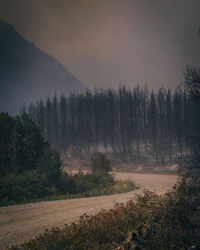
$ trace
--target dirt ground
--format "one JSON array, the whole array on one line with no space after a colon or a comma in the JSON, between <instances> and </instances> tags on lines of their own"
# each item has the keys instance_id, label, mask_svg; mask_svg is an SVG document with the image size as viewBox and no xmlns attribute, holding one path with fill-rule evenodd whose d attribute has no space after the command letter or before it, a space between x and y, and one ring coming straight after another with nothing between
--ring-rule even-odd
<instances>
[{"instance_id":1,"label":"dirt ground","mask_svg":"<svg viewBox=\"0 0 200 250\"><path fill-rule=\"evenodd\" d=\"M42 233L47 229L51 229L53 227L61 227L79 219L79 217L85 213L90 214L95 214L104 209L111 209L117 203L125 203L129 200L134 198L136 194L142 194L143 190L146 189L157 192L159 194L163 194L175 184L178 177L175 175L147 174L126 173L113 172L117 180L132 180L140 187L137 190L127 193L115 195L96 197L55 201L41 202L22 205L17 205L0 208L0 250L10 245L19 244L26 240L28 240Z\"/></svg>"}]
</instances>

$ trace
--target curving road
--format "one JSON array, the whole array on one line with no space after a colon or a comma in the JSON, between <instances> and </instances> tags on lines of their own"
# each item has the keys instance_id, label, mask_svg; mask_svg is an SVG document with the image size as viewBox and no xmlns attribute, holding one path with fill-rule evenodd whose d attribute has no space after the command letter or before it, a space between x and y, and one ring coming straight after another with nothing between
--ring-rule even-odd
<instances>
[{"instance_id":1,"label":"curving road","mask_svg":"<svg viewBox=\"0 0 200 250\"><path fill-rule=\"evenodd\" d=\"M74 222L79 219L79 217L85 213L90 214L95 214L104 209L111 209L117 203L124 203L131 199L134 199L135 194L142 194L143 190L146 189L157 192L159 194L163 194L175 184L178 177L175 175L146 174L124 173L113 173L116 179L127 180L127 179L132 180L139 186L139 189L128 193L106 196L86 198L54 201L42 202L4 207L0 207L0 250L10 245L19 244L26 240L28 240L44 232L45 229L55 227L61 227L68 223Z\"/></svg>"}]
</instances>

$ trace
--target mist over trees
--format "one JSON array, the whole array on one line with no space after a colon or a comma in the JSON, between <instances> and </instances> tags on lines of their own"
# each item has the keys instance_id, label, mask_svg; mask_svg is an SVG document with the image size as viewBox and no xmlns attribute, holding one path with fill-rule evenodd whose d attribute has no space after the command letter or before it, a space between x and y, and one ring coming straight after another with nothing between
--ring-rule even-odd
<instances>
[{"instance_id":1,"label":"mist over trees","mask_svg":"<svg viewBox=\"0 0 200 250\"><path fill-rule=\"evenodd\" d=\"M84 94L71 94L67 99L63 94L59 98L55 95L52 99L41 100L35 104L31 104L27 109L28 114L39 127L44 137L61 152L66 153L70 146L76 147L81 151L88 151L93 150L97 151L99 146L103 146L105 151L112 151L118 154L125 160L152 159L163 162L170 160L176 159L184 153L189 152L190 146L187 137L193 122L193 112L190 98L183 89L183 91L160 88L157 92L153 91L150 92L146 87L142 88L138 86L131 90L122 85L118 90L108 89L96 89L92 92L88 91Z\"/></svg>"}]
</instances>

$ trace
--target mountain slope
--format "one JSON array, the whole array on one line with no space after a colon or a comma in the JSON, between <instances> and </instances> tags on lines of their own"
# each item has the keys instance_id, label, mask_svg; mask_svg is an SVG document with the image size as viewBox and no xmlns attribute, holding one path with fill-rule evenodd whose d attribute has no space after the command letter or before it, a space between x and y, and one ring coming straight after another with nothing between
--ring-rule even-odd
<instances>
[{"instance_id":1,"label":"mountain slope","mask_svg":"<svg viewBox=\"0 0 200 250\"><path fill-rule=\"evenodd\" d=\"M56 92L58 95L62 93L67 95L74 91L79 92L86 91L84 85L74 76L65 69L57 60L40 50L32 43L20 36L16 31L13 26L3 21L0 21L0 111L7 111L13 113L18 112L20 106L24 103L28 103L33 102L42 97L51 96Z\"/></svg>"}]
</instances>

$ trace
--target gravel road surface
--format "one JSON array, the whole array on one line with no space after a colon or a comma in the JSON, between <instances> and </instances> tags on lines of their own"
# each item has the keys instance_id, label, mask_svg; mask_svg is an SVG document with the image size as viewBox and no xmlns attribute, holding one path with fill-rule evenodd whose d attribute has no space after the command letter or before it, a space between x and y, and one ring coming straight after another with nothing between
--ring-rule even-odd
<instances>
[{"instance_id":1,"label":"gravel road surface","mask_svg":"<svg viewBox=\"0 0 200 250\"><path fill-rule=\"evenodd\" d=\"M53 227L61 227L79 219L79 217L85 213L90 214L95 214L104 209L111 209L117 203L125 203L129 200L134 198L136 194L142 194L143 190L146 189L157 192L159 194L163 194L175 184L178 177L174 175L147 174L125 173L118 173L114 173L116 180L133 180L139 187L139 189L128 193L106 196L85 198L64 200L54 201L40 202L21 205L17 205L4 207L0 207L0 250L10 245L19 244L36 236L45 231L45 229L50 229Z\"/></svg>"}]
</instances>

